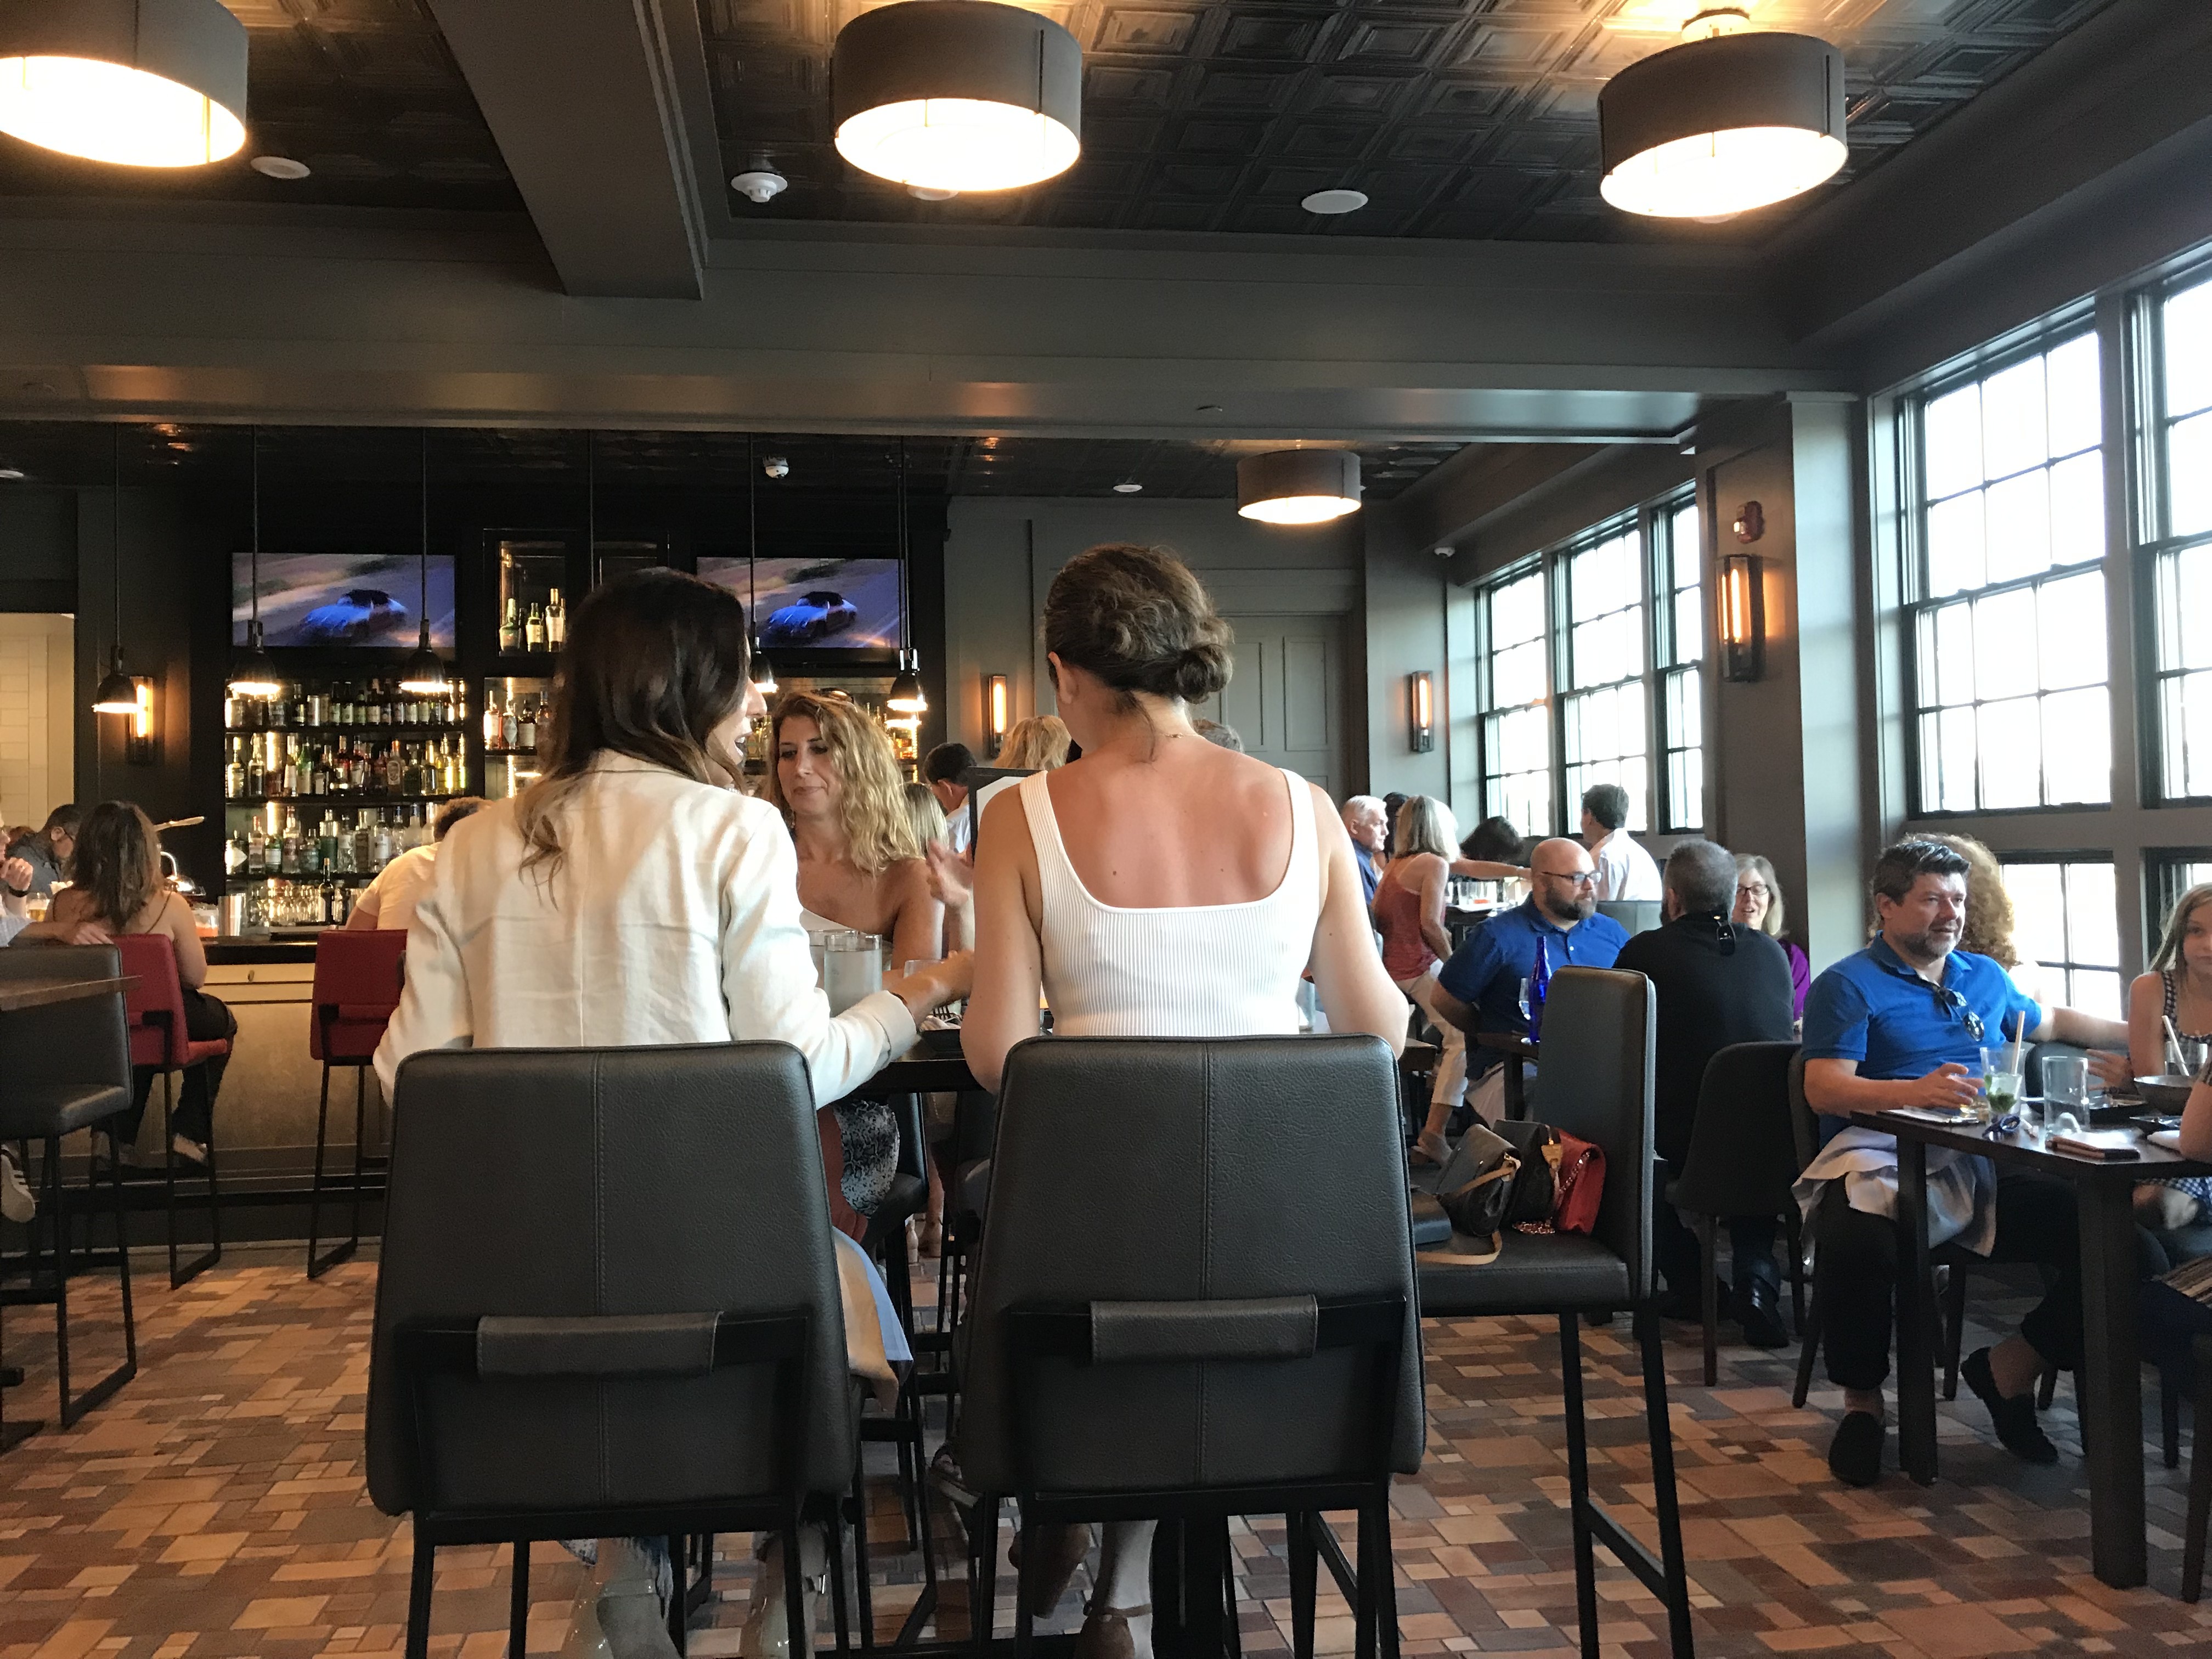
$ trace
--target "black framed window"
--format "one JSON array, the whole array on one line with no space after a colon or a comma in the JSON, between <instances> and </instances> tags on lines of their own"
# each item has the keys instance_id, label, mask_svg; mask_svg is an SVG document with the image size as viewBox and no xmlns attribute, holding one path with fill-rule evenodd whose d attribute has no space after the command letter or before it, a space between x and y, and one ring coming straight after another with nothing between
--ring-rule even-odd
<instances>
[{"instance_id":1,"label":"black framed window","mask_svg":"<svg viewBox=\"0 0 2212 1659\"><path fill-rule=\"evenodd\" d=\"M1484 812L1505 817L1527 836L1554 832L1545 571L1540 563L1483 590L1480 599L1484 649L1482 665L1482 754Z\"/></svg>"},{"instance_id":2,"label":"black framed window","mask_svg":"<svg viewBox=\"0 0 2212 1659\"><path fill-rule=\"evenodd\" d=\"M1663 506L1653 517L1655 614L1662 750L1661 822L1668 831L1693 831L1703 827L1705 789L1702 671L1706 632L1701 526L1694 496Z\"/></svg>"},{"instance_id":3,"label":"black framed window","mask_svg":"<svg viewBox=\"0 0 2212 1659\"><path fill-rule=\"evenodd\" d=\"M1912 404L1918 460L1911 624L1917 804L1921 814L1975 812L2109 803L2112 794L2111 715L2106 633L2104 466L2100 350L2096 334L2086 331L1988 373L1935 389Z\"/></svg>"},{"instance_id":4,"label":"black framed window","mask_svg":"<svg viewBox=\"0 0 2212 1659\"><path fill-rule=\"evenodd\" d=\"M2109 856L2069 854L2045 857L2002 856L2005 888L2015 911L2014 945L2029 968L2015 972L2026 989L2047 1008L2060 1005L2112 1019L2125 1018L2125 981L2122 973L2115 865Z\"/></svg>"},{"instance_id":5,"label":"black framed window","mask_svg":"<svg viewBox=\"0 0 2212 1659\"><path fill-rule=\"evenodd\" d=\"M2201 276L2160 296L2151 311L2155 319L2152 462L2157 471L2153 588L2156 626L2152 668L2159 729L2157 792L2162 799L2212 799L2212 278Z\"/></svg>"},{"instance_id":6,"label":"black framed window","mask_svg":"<svg viewBox=\"0 0 2212 1659\"><path fill-rule=\"evenodd\" d=\"M1586 789L1601 783L1617 783L1629 797L1628 830L1643 832L1650 827L1644 543L1639 523L1632 520L1568 552L1558 562L1565 617L1561 630L1562 693L1560 703L1566 804L1571 817Z\"/></svg>"}]
</instances>

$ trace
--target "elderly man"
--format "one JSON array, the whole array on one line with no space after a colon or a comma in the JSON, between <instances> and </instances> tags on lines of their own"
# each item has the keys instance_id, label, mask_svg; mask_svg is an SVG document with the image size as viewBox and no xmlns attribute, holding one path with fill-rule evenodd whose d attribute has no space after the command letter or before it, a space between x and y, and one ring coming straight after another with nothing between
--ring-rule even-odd
<instances>
[{"instance_id":1,"label":"elderly man","mask_svg":"<svg viewBox=\"0 0 2212 1659\"><path fill-rule=\"evenodd\" d=\"M1594 867L1588 852L1573 840L1556 839L1540 842L1531 856L1529 898L1492 916L1472 931L1439 973L1437 988L1431 993L1436 1012L1473 1036L1486 1032L1526 1036L1528 1024L1521 1006L1523 984L1533 974L1540 949L1552 971L1568 966L1610 968L1629 937L1617 922L1595 913ZM1503 1115L1504 1080L1499 1055L1469 1044L1468 1103L1486 1122L1494 1122Z\"/></svg>"},{"instance_id":2,"label":"elderly man","mask_svg":"<svg viewBox=\"0 0 2212 1659\"><path fill-rule=\"evenodd\" d=\"M1881 1385L1888 1372L1893 1291L1898 1268L1896 1145L1890 1135L1841 1123L1844 1115L1902 1107L1952 1108L1974 1101L1983 1046L2051 1041L2124 1047L2125 1027L2069 1009L2041 1010L1991 958L1957 949L1965 924L1969 866L1943 843L1915 839L1884 849L1870 881L1880 933L1869 945L1832 966L1813 982L1803 1021L1804 1093L1832 1136L1799 1182L1817 1240L1816 1281L1830 1377L1844 1389L1845 1413L1829 1449L1830 1469L1845 1485L1869 1486L1880 1476L1884 1435ZM2062 1177L1993 1168L1983 1158L1935 1152L1929 1158L1928 1222L1931 1244L1954 1238L1992 1259L2041 1264L2051 1288L2011 1338L1966 1357L1960 1373L1990 1411L2000 1442L2025 1462L2051 1464L2058 1454L2037 1422L2032 1389L2044 1365L2075 1369L2082 1346L2078 1220L2073 1189ZM2146 1235L2138 1237L2148 1272L2164 1261Z\"/></svg>"},{"instance_id":3,"label":"elderly man","mask_svg":"<svg viewBox=\"0 0 2212 1659\"><path fill-rule=\"evenodd\" d=\"M1666 863L1662 904L1665 925L1631 938L1614 965L1646 975L1658 1006L1654 1066L1656 1147L1663 1165L1658 1185L1679 1175L1691 1140L1706 1066L1718 1050L1740 1042L1792 1041L1795 1021L1788 958L1775 939L1729 920L1735 897L1736 866L1733 854L1710 841L1692 840L1678 844ZM1733 1313L1750 1345L1771 1350L1788 1341L1778 1308L1779 1273L1774 1255L1778 1219L1771 1215L1729 1218ZM1661 1310L1668 1316L1695 1320L1702 1316L1701 1250L1672 1206L1662 1204L1655 1213L1655 1248L1669 1291Z\"/></svg>"},{"instance_id":4,"label":"elderly man","mask_svg":"<svg viewBox=\"0 0 2212 1659\"><path fill-rule=\"evenodd\" d=\"M1387 837L1384 802L1373 796L1362 794L1348 798L1341 809L1344 823L1352 843L1361 876L1366 904L1371 905L1384 862L1383 851Z\"/></svg>"}]
</instances>

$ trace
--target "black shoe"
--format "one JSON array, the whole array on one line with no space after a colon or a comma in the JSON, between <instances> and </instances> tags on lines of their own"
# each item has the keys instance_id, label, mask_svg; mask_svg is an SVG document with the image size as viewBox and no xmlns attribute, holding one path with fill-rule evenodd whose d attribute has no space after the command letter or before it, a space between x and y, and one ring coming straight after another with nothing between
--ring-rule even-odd
<instances>
[{"instance_id":1,"label":"black shoe","mask_svg":"<svg viewBox=\"0 0 2212 1659\"><path fill-rule=\"evenodd\" d=\"M1733 1316L1741 1328L1746 1341L1755 1348L1778 1349L1787 1346L1789 1339L1778 1307L1778 1286L1768 1281L1754 1278L1751 1279L1734 1299Z\"/></svg>"},{"instance_id":2,"label":"black shoe","mask_svg":"<svg viewBox=\"0 0 2212 1659\"><path fill-rule=\"evenodd\" d=\"M1867 1412L1848 1412L1838 1426L1827 1455L1831 1471L1840 1482L1853 1487L1869 1487L1880 1479L1886 1430L1882 1419Z\"/></svg>"},{"instance_id":3,"label":"black shoe","mask_svg":"<svg viewBox=\"0 0 2212 1659\"><path fill-rule=\"evenodd\" d=\"M2022 1461L2043 1466L2057 1463L2059 1452L2038 1424L2033 1389L2008 1400L1998 1395L1990 1366L1989 1348L1974 1351L1961 1364L1960 1376L1989 1408L1999 1441Z\"/></svg>"}]
</instances>

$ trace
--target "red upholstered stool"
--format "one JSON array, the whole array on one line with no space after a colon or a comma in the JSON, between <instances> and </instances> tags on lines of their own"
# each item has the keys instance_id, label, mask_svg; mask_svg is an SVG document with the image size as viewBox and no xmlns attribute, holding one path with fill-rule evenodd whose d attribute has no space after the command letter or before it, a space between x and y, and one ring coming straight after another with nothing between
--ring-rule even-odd
<instances>
[{"instance_id":1,"label":"red upholstered stool","mask_svg":"<svg viewBox=\"0 0 2212 1659\"><path fill-rule=\"evenodd\" d=\"M312 1279L356 1252L360 1240L365 1133L366 1079L374 1054L399 1000L406 933L399 929L325 931L318 934L309 1036L311 1056L323 1066L307 1248L307 1276ZM356 1071L356 1093L350 1234L319 1256L320 1203L324 1195L327 1121L331 1071L342 1067Z\"/></svg>"},{"instance_id":2,"label":"red upholstered stool","mask_svg":"<svg viewBox=\"0 0 2212 1659\"><path fill-rule=\"evenodd\" d=\"M156 1071L163 1081L162 1152L171 1287L186 1283L221 1260L220 1201L211 1113L205 1164L210 1244L198 1257L180 1266L177 1224L176 1179L179 1164L172 1124L177 1075L190 1068L230 1054L228 1039L194 1040L189 1035L173 944L165 935L120 934L115 937L123 973L136 979L125 994L132 1071Z\"/></svg>"}]
</instances>

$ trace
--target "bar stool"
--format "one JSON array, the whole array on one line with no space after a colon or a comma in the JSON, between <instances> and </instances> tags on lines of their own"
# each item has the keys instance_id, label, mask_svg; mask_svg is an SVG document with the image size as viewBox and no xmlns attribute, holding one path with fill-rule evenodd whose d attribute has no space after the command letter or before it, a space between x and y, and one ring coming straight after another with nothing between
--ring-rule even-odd
<instances>
[{"instance_id":1,"label":"bar stool","mask_svg":"<svg viewBox=\"0 0 2212 1659\"><path fill-rule=\"evenodd\" d=\"M180 981L173 943L163 935L118 934L114 939L124 972L137 981L125 993L131 1065L136 1073L158 1073L163 1083L162 1152L170 1286L177 1289L220 1261L222 1255L220 1197L212 1115L210 1121L205 1164L210 1247L187 1264L179 1265L176 1193L177 1159L173 1127L176 1076L186 1070L230 1054L228 1039L194 1040L186 1029Z\"/></svg>"},{"instance_id":2,"label":"bar stool","mask_svg":"<svg viewBox=\"0 0 2212 1659\"><path fill-rule=\"evenodd\" d=\"M42 1141L40 1216L30 1224L50 1231L54 1262L50 1283L39 1284L34 1249L32 1285L0 1300L54 1304L60 1422L69 1428L132 1379L137 1367L135 1327L119 1166L111 1163L109 1184L125 1352L123 1362L80 1395L71 1395L69 1294L71 1278L70 1190L61 1179L60 1141L69 1133L110 1123L131 1106L131 1077L121 994L39 1009L34 1024L20 1018L0 1019L0 1141ZM0 951L0 979L112 979L120 972L117 950L107 946L48 946ZM37 1424L10 1424L0 1449L35 1430ZM84 1192L88 1200L97 1194L96 1180Z\"/></svg>"},{"instance_id":3,"label":"bar stool","mask_svg":"<svg viewBox=\"0 0 2212 1659\"><path fill-rule=\"evenodd\" d=\"M311 1280L356 1253L360 1241L366 1121L366 1081L376 1050L398 1002L404 975L404 929L328 930L317 934L309 1040L310 1056L322 1064L307 1255L307 1275ZM319 1255L320 1209L325 1193L327 1125L331 1074L334 1068L351 1068L357 1078L349 1234Z\"/></svg>"}]
</instances>

